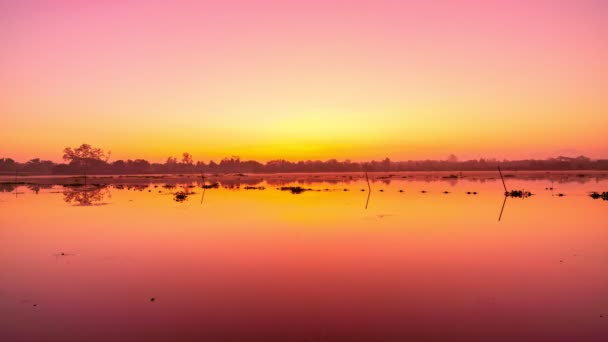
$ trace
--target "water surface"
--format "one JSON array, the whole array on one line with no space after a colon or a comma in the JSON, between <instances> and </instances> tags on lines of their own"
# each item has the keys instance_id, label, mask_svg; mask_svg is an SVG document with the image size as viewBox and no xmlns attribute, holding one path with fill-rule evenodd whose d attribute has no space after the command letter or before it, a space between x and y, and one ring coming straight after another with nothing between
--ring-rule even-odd
<instances>
[{"instance_id":1,"label":"water surface","mask_svg":"<svg viewBox=\"0 0 608 342\"><path fill-rule=\"evenodd\" d=\"M505 340L605 341L608 333L608 201L588 197L591 191L608 191L608 181L604 178L557 180L550 178L507 178L509 188L530 190L534 197L507 199L499 222L504 199L501 180L433 177L372 176L371 193L362 175L307 176L303 179L276 176L217 180L219 188L202 189L200 179L170 181L160 178L82 186L44 185L5 185L0 197L0 341L164 341L171 340L212 341L394 341L415 340ZM295 194L277 188L300 185L305 191Z\"/></svg>"}]
</instances>

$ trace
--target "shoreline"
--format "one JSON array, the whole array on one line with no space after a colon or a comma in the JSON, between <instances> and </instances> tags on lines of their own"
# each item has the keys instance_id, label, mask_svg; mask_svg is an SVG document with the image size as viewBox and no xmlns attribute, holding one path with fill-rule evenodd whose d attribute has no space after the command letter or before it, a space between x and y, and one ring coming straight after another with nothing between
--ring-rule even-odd
<instances>
[{"instance_id":1,"label":"shoreline","mask_svg":"<svg viewBox=\"0 0 608 342\"><path fill-rule=\"evenodd\" d=\"M88 184L106 185L121 184L165 184L202 183L201 174L126 174L124 175L89 175L85 176L81 175L17 175L0 175L0 185L10 186L29 185L59 185L72 186ZM301 183L348 183L358 181L365 181L365 172L319 172L315 173L256 173L244 174L240 173L218 174L204 174L205 183L238 184L253 185L265 182L272 184ZM496 181L500 179L498 171L399 171L397 172L369 172L368 174L371 182L381 182L417 180L454 182L463 181ZM593 180L608 179L608 171L589 170L545 171L511 171L507 170L502 172L507 179L531 180L550 180L560 183L574 182L585 183Z\"/></svg>"}]
</instances>

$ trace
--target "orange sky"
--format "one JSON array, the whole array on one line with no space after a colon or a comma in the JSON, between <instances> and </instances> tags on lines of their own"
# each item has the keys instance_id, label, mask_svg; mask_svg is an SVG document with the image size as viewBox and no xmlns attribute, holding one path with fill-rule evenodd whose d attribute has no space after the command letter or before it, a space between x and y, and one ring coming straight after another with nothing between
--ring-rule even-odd
<instances>
[{"instance_id":1,"label":"orange sky","mask_svg":"<svg viewBox=\"0 0 608 342\"><path fill-rule=\"evenodd\" d=\"M199 161L238 155L245 159L381 159L442 159L452 152L462 158L492 157L513 159L585 154L594 158L608 157L608 62L608 5L602 1L446 1L434 6L425 1L229 1L213 2L116 1L92 2L56 1L3 1L0 5L0 155L23 161L36 157L59 161L63 147L89 143L112 151L112 159L143 158L156 162L188 150Z\"/></svg>"}]
</instances>

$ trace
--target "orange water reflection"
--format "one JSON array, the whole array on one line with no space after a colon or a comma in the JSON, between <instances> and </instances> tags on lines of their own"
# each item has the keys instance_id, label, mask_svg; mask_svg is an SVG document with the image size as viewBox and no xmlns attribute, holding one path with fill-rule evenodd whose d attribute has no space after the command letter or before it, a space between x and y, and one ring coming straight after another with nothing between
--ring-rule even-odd
<instances>
[{"instance_id":1,"label":"orange water reflection","mask_svg":"<svg viewBox=\"0 0 608 342\"><path fill-rule=\"evenodd\" d=\"M201 187L163 188L161 184L129 189L108 186L100 200L63 186L33 190L22 187L0 195L0 340L89 341L127 340L258 341L356 341L453 340L542 340L601 341L608 335L608 202L589 198L588 191L608 190L608 181L561 184L553 191L567 194L563 197L553 196L545 181L509 180L510 187L528 189L537 195L526 199L508 199L501 222L497 222L503 199L501 185L496 182L447 182L394 179L389 183L373 182L369 208L365 208L367 184L360 180L338 183L311 182L304 187L315 189L295 195L264 182L265 190L206 189L203 204ZM180 203L174 200L175 191L188 191L188 198ZM85 204L107 204L73 206L85 195Z\"/></svg>"}]
</instances>

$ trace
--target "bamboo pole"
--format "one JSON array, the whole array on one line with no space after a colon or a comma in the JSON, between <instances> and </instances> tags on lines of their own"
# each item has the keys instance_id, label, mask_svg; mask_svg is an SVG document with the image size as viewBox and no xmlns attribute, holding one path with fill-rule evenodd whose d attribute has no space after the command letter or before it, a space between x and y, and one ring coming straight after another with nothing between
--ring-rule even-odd
<instances>
[{"instance_id":1,"label":"bamboo pole","mask_svg":"<svg viewBox=\"0 0 608 342\"><path fill-rule=\"evenodd\" d=\"M369 208L368 207L369 201L371 194L371 186L369 180L368 174L369 173L365 172L366 179L368 186L368 195L367 197L365 209Z\"/></svg>"},{"instance_id":2,"label":"bamboo pole","mask_svg":"<svg viewBox=\"0 0 608 342\"><path fill-rule=\"evenodd\" d=\"M504 178L501 171L500 167L498 165L498 170L502 181L505 192L505 193L509 193L508 192L505 181L504 182Z\"/></svg>"}]
</instances>

